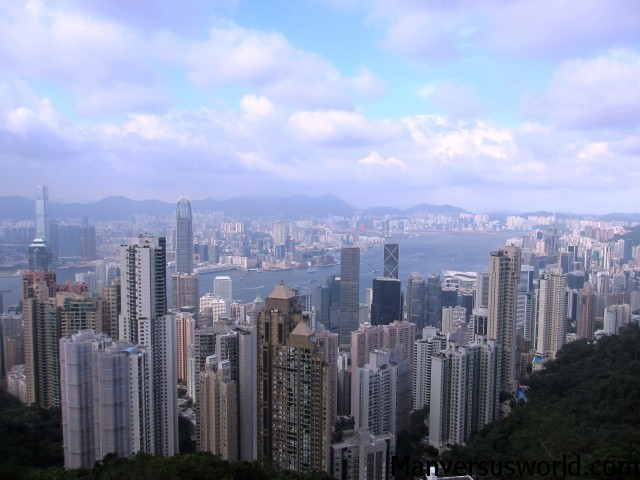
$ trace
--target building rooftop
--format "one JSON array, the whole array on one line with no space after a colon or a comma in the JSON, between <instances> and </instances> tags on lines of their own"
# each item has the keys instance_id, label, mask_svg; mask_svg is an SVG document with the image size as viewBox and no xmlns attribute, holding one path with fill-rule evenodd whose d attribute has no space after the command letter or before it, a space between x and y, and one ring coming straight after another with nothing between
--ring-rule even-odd
<instances>
[{"instance_id":1,"label":"building rooftop","mask_svg":"<svg viewBox=\"0 0 640 480\"><path fill-rule=\"evenodd\" d=\"M267 298L275 299L288 300L294 298L295 294L287 287L285 285L282 280L275 288Z\"/></svg>"}]
</instances>

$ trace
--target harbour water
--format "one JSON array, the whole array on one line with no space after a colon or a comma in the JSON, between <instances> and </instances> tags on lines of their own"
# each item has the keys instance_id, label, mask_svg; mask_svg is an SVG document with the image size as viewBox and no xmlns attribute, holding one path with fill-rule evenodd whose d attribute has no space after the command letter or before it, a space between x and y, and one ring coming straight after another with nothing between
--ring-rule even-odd
<instances>
[{"instance_id":1,"label":"harbour water","mask_svg":"<svg viewBox=\"0 0 640 480\"><path fill-rule=\"evenodd\" d=\"M503 245L507 239L517 237L522 234L512 231L491 233L479 232L461 233L453 232L413 235L401 235L388 239L388 243L398 243L400 247L399 275L404 287L410 273L417 272L424 277L432 273L440 273L444 270L473 271L488 271L489 253ZM279 271L247 272L240 270L200 274L200 296L213 291L213 279L220 274L230 276L233 282L233 299L243 303L248 303L254 300L258 293L264 299L281 280L291 287L309 288L314 296L316 286L325 284L327 277L340 274L340 265L316 267L315 272L310 272L305 268ZM366 289L372 286L372 278L383 275L383 248L373 248L361 253L360 280L360 300L364 301ZM3 308L6 313L9 306L19 303L21 295L21 276L16 276L0 277L0 290L3 296ZM58 269L57 276L59 284L75 278L75 274L88 271L87 267ZM172 270L168 269L168 298L171 298L171 285L170 276Z\"/></svg>"}]
</instances>

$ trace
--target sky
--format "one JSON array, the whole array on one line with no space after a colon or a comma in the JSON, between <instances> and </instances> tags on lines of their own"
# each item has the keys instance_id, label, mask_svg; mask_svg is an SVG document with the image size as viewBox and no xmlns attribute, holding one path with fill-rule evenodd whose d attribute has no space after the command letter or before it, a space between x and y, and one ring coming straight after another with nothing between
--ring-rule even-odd
<instances>
[{"instance_id":1,"label":"sky","mask_svg":"<svg viewBox=\"0 0 640 480\"><path fill-rule=\"evenodd\" d=\"M35 197L35 185L48 185L51 202L89 202L112 195L177 202L178 197L225 199L245 195L335 194L354 207L390 206L405 208L418 203L452 204L474 212L551 210L580 213L639 212L640 185L640 0L185 0L11 0L0 6L0 195Z\"/></svg>"}]
</instances>

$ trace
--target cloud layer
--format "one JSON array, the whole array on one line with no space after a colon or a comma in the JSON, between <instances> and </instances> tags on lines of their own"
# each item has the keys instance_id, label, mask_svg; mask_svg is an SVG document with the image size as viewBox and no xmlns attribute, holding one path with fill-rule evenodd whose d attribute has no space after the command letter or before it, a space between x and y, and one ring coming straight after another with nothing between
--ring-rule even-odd
<instances>
[{"instance_id":1,"label":"cloud layer","mask_svg":"<svg viewBox=\"0 0 640 480\"><path fill-rule=\"evenodd\" d=\"M6 179L4 193L31 196L35 184L48 183L52 197L69 201L93 200L111 194L171 200L182 194L223 198L245 193L335 193L356 206L387 204L403 206L424 202L457 204L471 210L510 208L595 211L634 210L633 193L639 181L640 127L640 12L637 2L616 0L614 6L595 1L483 2L481 11L475 2L411 2L353 1L347 6L314 0L306 6L317 15L358 17L353 34L372 37L368 49L345 53L345 57L324 54L318 37L318 49L298 45L300 24L290 30L243 24L243 2L194 2L191 9L176 9L173 2L141 2L136 9L123 2L31 1L9 3L0 19L0 159ZM504 96L489 73L513 80ZM507 121L496 113L514 111Z\"/></svg>"}]
</instances>

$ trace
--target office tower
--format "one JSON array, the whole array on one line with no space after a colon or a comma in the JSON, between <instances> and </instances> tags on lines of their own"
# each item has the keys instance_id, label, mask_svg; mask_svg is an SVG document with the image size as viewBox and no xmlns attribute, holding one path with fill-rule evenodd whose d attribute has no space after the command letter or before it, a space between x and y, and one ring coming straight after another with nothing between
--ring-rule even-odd
<instances>
[{"instance_id":1,"label":"office tower","mask_svg":"<svg viewBox=\"0 0 640 480\"><path fill-rule=\"evenodd\" d=\"M286 224L281 221L275 221L274 227L273 242L274 246L284 245L286 241L287 237L287 231Z\"/></svg>"},{"instance_id":2,"label":"office tower","mask_svg":"<svg viewBox=\"0 0 640 480\"><path fill-rule=\"evenodd\" d=\"M585 283L585 271L572 271L567 274L567 287L571 289L578 290L584 287Z\"/></svg>"},{"instance_id":3,"label":"office tower","mask_svg":"<svg viewBox=\"0 0 640 480\"><path fill-rule=\"evenodd\" d=\"M418 332L421 332L425 325L426 315L425 307L426 297L426 284L423 278L417 273L411 273L407 280L406 303L406 319L410 322L415 324Z\"/></svg>"},{"instance_id":4,"label":"office tower","mask_svg":"<svg viewBox=\"0 0 640 480\"><path fill-rule=\"evenodd\" d=\"M379 277L373 279L373 291L371 309L371 325L385 325L402 319L402 304L401 281L391 278Z\"/></svg>"},{"instance_id":5,"label":"office tower","mask_svg":"<svg viewBox=\"0 0 640 480\"><path fill-rule=\"evenodd\" d=\"M107 286L107 263L106 259L99 259L94 262L95 267L96 283L96 287L99 292L103 287Z\"/></svg>"},{"instance_id":6,"label":"office tower","mask_svg":"<svg viewBox=\"0 0 640 480\"><path fill-rule=\"evenodd\" d=\"M30 271L48 270L49 266L49 254L48 249L44 241L40 239L34 239L28 248L28 262Z\"/></svg>"},{"instance_id":7,"label":"office tower","mask_svg":"<svg viewBox=\"0 0 640 480\"><path fill-rule=\"evenodd\" d=\"M119 338L119 317L121 306L121 290L119 281L113 285L102 287L99 292L98 299L98 317L96 330L104 333L108 336L113 339Z\"/></svg>"},{"instance_id":8,"label":"office tower","mask_svg":"<svg viewBox=\"0 0 640 480\"><path fill-rule=\"evenodd\" d=\"M441 304L443 308L449 307L453 307L457 306L457 291L454 287L441 288Z\"/></svg>"},{"instance_id":9,"label":"office tower","mask_svg":"<svg viewBox=\"0 0 640 480\"><path fill-rule=\"evenodd\" d=\"M426 325L429 326L441 327L441 313L442 309L441 292L441 285L440 276L436 274L432 274L427 278L426 291Z\"/></svg>"},{"instance_id":10,"label":"office tower","mask_svg":"<svg viewBox=\"0 0 640 480\"><path fill-rule=\"evenodd\" d=\"M566 277L560 268L553 268L543 273L539 281L538 318L538 333L537 338L536 353L543 358L555 358L557 353L564 344L566 340L566 300L565 296L566 288Z\"/></svg>"},{"instance_id":11,"label":"office tower","mask_svg":"<svg viewBox=\"0 0 640 480\"><path fill-rule=\"evenodd\" d=\"M350 334L358 328L359 316L359 288L360 266L360 249L356 247L342 247L341 252L340 300L339 340L341 345L348 345L350 341Z\"/></svg>"},{"instance_id":12,"label":"office tower","mask_svg":"<svg viewBox=\"0 0 640 480\"><path fill-rule=\"evenodd\" d=\"M531 317L534 310L531 303L533 299L534 287L533 283L534 279L534 267L530 265L521 264L520 281L519 280L517 299L517 320L516 320L518 331L521 331L524 339L531 340L537 337L537 332L533 332L532 329L535 324L535 318Z\"/></svg>"},{"instance_id":13,"label":"office tower","mask_svg":"<svg viewBox=\"0 0 640 480\"><path fill-rule=\"evenodd\" d=\"M365 430L344 432L341 441L331 446L331 469L330 473L334 478L344 480L358 480L362 479L375 480L388 480L392 478L392 472L391 461L395 457L396 441L395 435L385 434L376 436Z\"/></svg>"},{"instance_id":14,"label":"office tower","mask_svg":"<svg viewBox=\"0 0 640 480\"><path fill-rule=\"evenodd\" d=\"M81 240L81 229L79 225L53 224L51 227L51 242L49 246L53 257L58 263L76 263L80 261L82 257Z\"/></svg>"},{"instance_id":15,"label":"office tower","mask_svg":"<svg viewBox=\"0 0 640 480\"><path fill-rule=\"evenodd\" d=\"M339 353L337 362L338 366L337 379L337 415L342 416L351 414L351 357L349 353Z\"/></svg>"},{"instance_id":16,"label":"office tower","mask_svg":"<svg viewBox=\"0 0 640 480\"><path fill-rule=\"evenodd\" d=\"M474 308L488 308L489 290L489 273L485 272L478 272L476 279L476 294Z\"/></svg>"},{"instance_id":17,"label":"office tower","mask_svg":"<svg viewBox=\"0 0 640 480\"><path fill-rule=\"evenodd\" d=\"M516 392L518 377L516 363L517 344L516 339L517 299L517 293L520 276L520 248L513 246L507 246L490 254L488 313L487 337L498 342L501 352L501 373L500 384L502 389L507 392Z\"/></svg>"},{"instance_id":18,"label":"office tower","mask_svg":"<svg viewBox=\"0 0 640 480\"><path fill-rule=\"evenodd\" d=\"M172 282L172 303L174 311L179 312L182 308L189 307L193 307L195 312L199 312L200 309L199 304L199 279L198 274L175 273L171 276Z\"/></svg>"},{"instance_id":19,"label":"office tower","mask_svg":"<svg viewBox=\"0 0 640 480\"><path fill-rule=\"evenodd\" d=\"M213 293L217 296L228 300L232 300L232 279L228 276L215 276L213 283Z\"/></svg>"},{"instance_id":20,"label":"office tower","mask_svg":"<svg viewBox=\"0 0 640 480\"><path fill-rule=\"evenodd\" d=\"M593 340L594 336L594 332L596 305L596 298L590 283L586 283L583 288L579 290L578 294L576 322L577 336L578 339L582 339Z\"/></svg>"},{"instance_id":21,"label":"office tower","mask_svg":"<svg viewBox=\"0 0 640 480\"><path fill-rule=\"evenodd\" d=\"M331 298L331 294L329 289L327 286L319 285L316 290L316 325L321 325L329 331L331 328L330 318Z\"/></svg>"},{"instance_id":22,"label":"office tower","mask_svg":"<svg viewBox=\"0 0 640 480\"><path fill-rule=\"evenodd\" d=\"M199 376L200 385L198 402L201 409L200 437L202 450L211 452L225 460L239 460L237 432L238 434L238 406L239 402L237 385L232 375L230 360L219 361L215 355L207 357L204 369Z\"/></svg>"},{"instance_id":23,"label":"office tower","mask_svg":"<svg viewBox=\"0 0 640 480\"><path fill-rule=\"evenodd\" d=\"M36 239L41 239L46 244L50 241L49 229L48 204L48 188L45 186L36 186Z\"/></svg>"},{"instance_id":24,"label":"office tower","mask_svg":"<svg viewBox=\"0 0 640 480\"><path fill-rule=\"evenodd\" d=\"M459 289L457 297L457 306L465 308L466 314L466 321L468 322L472 313L474 305L475 291L468 289Z\"/></svg>"},{"instance_id":25,"label":"office tower","mask_svg":"<svg viewBox=\"0 0 640 480\"><path fill-rule=\"evenodd\" d=\"M83 261L88 261L95 260L97 255L96 242L96 231L94 226L89 226L83 222L81 229L81 256Z\"/></svg>"},{"instance_id":26,"label":"office tower","mask_svg":"<svg viewBox=\"0 0 640 480\"><path fill-rule=\"evenodd\" d=\"M498 418L499 408L500 347L497 342L485 338L474 344L468 345L457 345L449 342L447 350L432 357L430 410L429 417L429 444L437 448L453 444L463 445L475 433Z\"/></svg>"},{"instance_id":27,"label":"office tower","mask_svg":"<svg viewBox=\"0 0 640 480\"><path fill-rule=\"evenodd\" d=\"M383 277L397 280L399 277L399 244L384 244L383 263Z\"/></svg>"},{"instance_id":28,"label":"office tower","mask_svg":"<svg viewBox=\"0 0 640 480\"><path fill-rule=\"evenodd\" d=\"M195 339L196 321L191 313L181 312L176 315L177 326L176 330L177 334L176 340L177 350L177 375L178 381L186 384L188 376L188 353L189 345L192 345Z\"/></svg>"},{"instance_id":29,"label":"office tower","mask_svg":"<svg viewBox=\"0 0 640 480\"><path fill-rule=\"evenodd\" d=\"M432 357L438 354L446 348L446 337L443 335L438 335L433 331L426 335L423 334L423 339L415 341L414 358L413 383L413 396L412 401L414 410L418 410L430 405L431 388L431 371Z\"/></svg>"},{"instance_id":30,"label":"office tower","mask_svg":"<svg viewBox=\"0 0 640 480\"><path fill-rule=\"evenodd\" d=\"M278 468L301 474L316 470L329 471L330 445L330 367L322 359L322 352L309 325L309 319L300 313L300 308L295 302L295 294L281 282L267 298L258 322L258 379L257 383L258 427L258 455L272 458Z\"/></svg>"},{"instance_id":31,"label":"office tower","mask_svg":"<svg viewBox=\"0 0 640 480\"><path fill-rule=\"evenodd\" d=\"M340 276L329 276L326 281L326 285L328 290L329 304L329 329L335 332L339 332L341 306L340 304L341 292L340 288L341 284L341 280Z\"/></svg>"},{"instance_id":32,"label":"office tower","mask_svg":"<svg viewBox=\"0 0 640 480\"><path fill-rule=\"evenodd\" d=\"M176 255L176 273L181 274L193 274L193 231L191 206L188 198L184 197L180 197L177 204L176 211L176 243L175 247Z\"/></svg>"},{"instance_id":33,"label":"office tower","mask_svg":"<svg viewBox=\"0 0 640 480\"><path fill-rule=\"evenodd\" d=\"M129 243L120 246L121 262L121 313L119 317L120 339L148 348L150 355L151 394L149 407L154 428L148 433L154 437L148 439L147 432L140 439L140 450L156 455L169 456L178 452L177 386L176 321L174 315L167 313L166 286L166 238L141 235Z\"/></svg>"},{"instance_id":34,"label":"office tower","mask_svg":"<svg viewBox=\"0 0 640 480\"><path fill-rule=\"evenodd\" d=\"M23 274L23 312L25 347L25 370L27 387L26 400L27 405L36 404L44 408L59 406L59 368L58 343L60 328L55 304L56 276L55 271L28 271Z\"/></svg>"}]
</instances>

